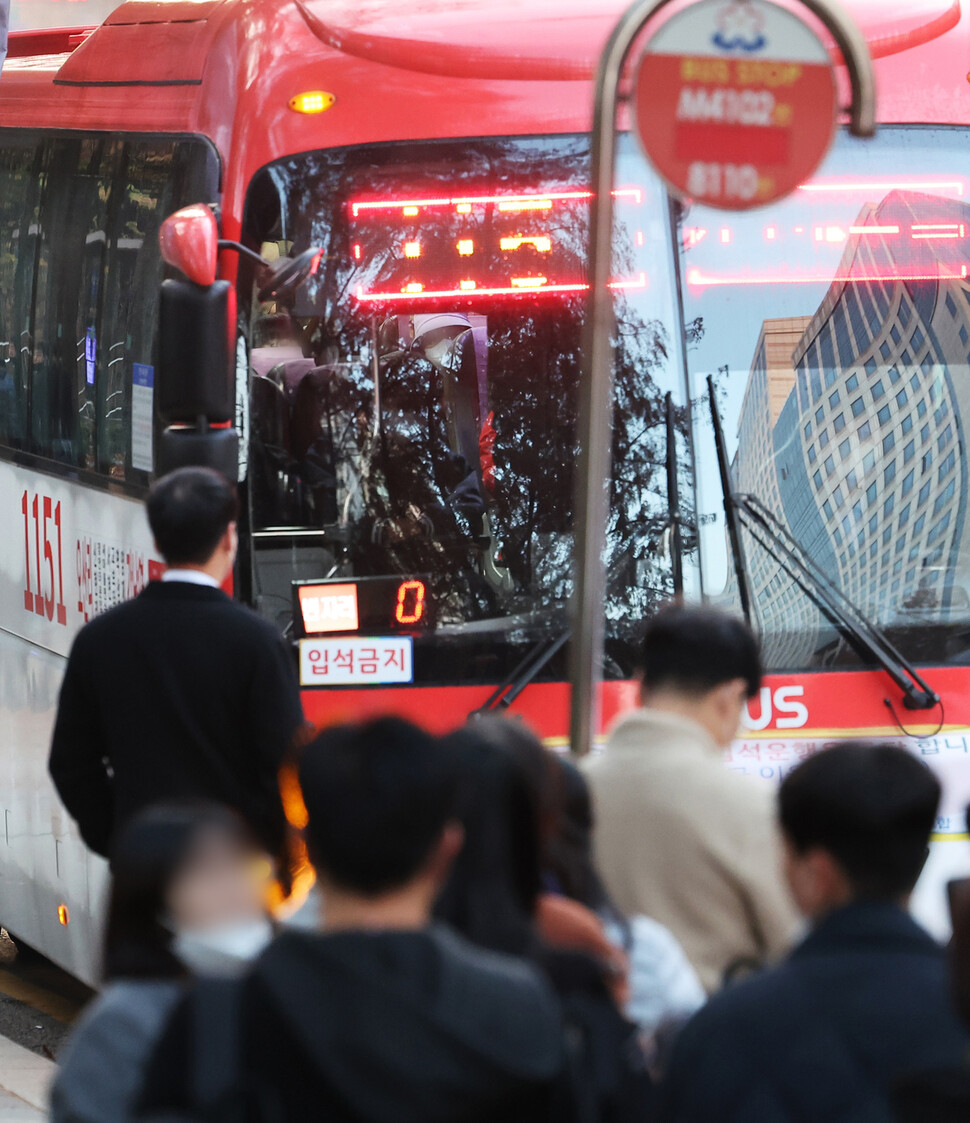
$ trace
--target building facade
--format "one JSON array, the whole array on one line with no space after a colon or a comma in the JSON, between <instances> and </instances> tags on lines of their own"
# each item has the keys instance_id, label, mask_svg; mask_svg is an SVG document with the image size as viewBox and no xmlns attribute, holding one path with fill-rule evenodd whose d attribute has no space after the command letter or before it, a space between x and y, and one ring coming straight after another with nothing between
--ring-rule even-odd
<instances>
[{"instance_id":1,"label":"building facade","mask_svg":"<svg viewBox=\"0 0 970 1123\"><path fill-rule=\"evenodd\" d=\"M970 287L964 243L970 228L970 206L914 192L893 191L878 206L866 205L852 228L835 281L810 319L765 320L755 351L741 412L734 470L736 488L758 495L852 602L880 627L905 627L929 620L944 622L967 614L970 560L964 547L967 486L963 422L970 414ZM766 653L774 665L802 664L834 634L780 566L748 540L748 567L759 618L775 650Z\"/></svg>"}]
</instances>

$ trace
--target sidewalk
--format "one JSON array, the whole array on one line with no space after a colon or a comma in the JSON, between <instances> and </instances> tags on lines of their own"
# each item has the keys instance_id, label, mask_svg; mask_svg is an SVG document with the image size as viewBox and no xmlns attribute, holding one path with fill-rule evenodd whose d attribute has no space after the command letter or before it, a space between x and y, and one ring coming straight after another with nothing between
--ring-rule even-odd
<instances>
[{"instance_id":1,"label":"sidewalk","mask_svg":"<svg viewBox=\"0 0 970 1123\"><path fill-rule=\"evenodd\" d=\"M0 1123L42 1123L46 1118L45 1112L27 1104L23 1101L5 1092L0 1092Z\"/></svg>"},{"instance_id":2,"label":"sidewalk","mask_svg":"<svg viewBox=\"0 0 970 1123\"><path fill-rule=\"evenodd\" d=\"M41 1123L46 1117L47 1090L56 1068L54 1063L0 1036L0 1123Z\"/></svg>"}]
</instances>

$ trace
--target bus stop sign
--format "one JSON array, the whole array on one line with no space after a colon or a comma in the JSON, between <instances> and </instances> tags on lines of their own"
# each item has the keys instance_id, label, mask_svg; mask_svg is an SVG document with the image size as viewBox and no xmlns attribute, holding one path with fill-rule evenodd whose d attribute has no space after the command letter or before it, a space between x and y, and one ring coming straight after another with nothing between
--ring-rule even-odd
<instances>
[{"instance_id":1,"label":"bus stop sign","mask_svg":"<svg viewBox=\"0 0 970 1123\"><path fill-rule=\"evenodd\" d=\"M676 195L724 209L743 210L767 204L791 193L814 173L828 151L836 127L837 97L833 65L827 49L814 30L797 16L767 0L700 0L668 19L648 41L636 74L635 107L637 132L646 155Z\"/></svg>"}]
</instances>

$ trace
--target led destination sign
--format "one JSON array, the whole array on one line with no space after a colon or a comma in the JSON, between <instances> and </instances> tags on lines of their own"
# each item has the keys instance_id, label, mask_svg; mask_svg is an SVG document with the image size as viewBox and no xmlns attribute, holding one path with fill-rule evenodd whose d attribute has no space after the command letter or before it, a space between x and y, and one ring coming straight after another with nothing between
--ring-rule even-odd
<instances>
[{"instance_id":1,"label":"led destination sign","mask_svg":"<svg viewBox=\"0 0 970 1123\"><path fill-rule=\"evenodd\" d=\"M511 296L532 293L578 293L588 289L585 268L590 191L579 187L538 193L362 198L348 203L352 243L351 256L360 276L354 288L358 301L407 301L456 297ZM643 246L644 234L637 227L636 210L643 203L641 188L629 187L615 190L619 231L627 230L635 245ZM635 271L612 282L614 288L645 288L647 283L646 273Z\"/></svg>"}]
</instances>

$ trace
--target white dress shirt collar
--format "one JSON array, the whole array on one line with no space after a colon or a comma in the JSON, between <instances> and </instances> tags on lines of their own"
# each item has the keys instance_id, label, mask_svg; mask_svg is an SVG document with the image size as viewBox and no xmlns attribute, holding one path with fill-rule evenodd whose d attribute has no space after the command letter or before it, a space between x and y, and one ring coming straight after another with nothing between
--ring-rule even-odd
<instances>
[{"instance_id":1,"label":"white dress shirt collar","mask_svg":"<svg viewBox=\"0 0 970 1123\"><path fill-rule=\"evenodd\" d=\"M203 586L208 586L214 588L220 588L218 581L210 575L197 569L177 568L170 568L165 571L161 578L163 582L173 582L178 581Z\"/></svg>"}]
</instances>

